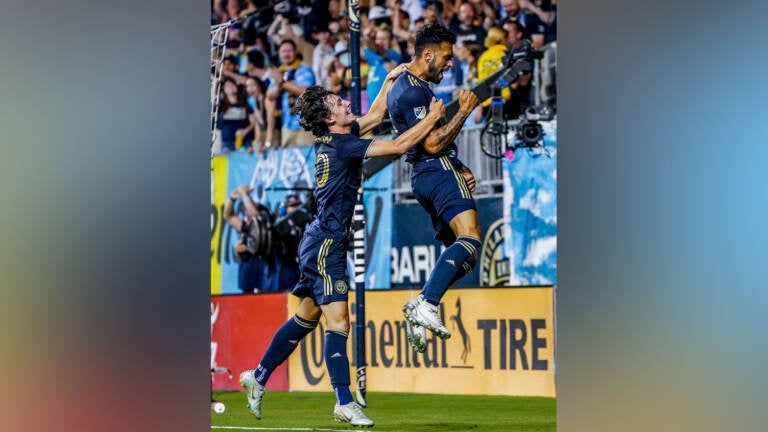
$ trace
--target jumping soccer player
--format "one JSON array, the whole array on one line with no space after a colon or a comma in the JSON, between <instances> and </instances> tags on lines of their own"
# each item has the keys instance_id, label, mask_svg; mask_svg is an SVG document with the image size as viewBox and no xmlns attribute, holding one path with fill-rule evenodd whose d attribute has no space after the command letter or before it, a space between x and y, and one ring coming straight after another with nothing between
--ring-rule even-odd
<instances>
[{"instance_id":1,"label":"jumping soccer player","mask_svg":"<svg viewBox=\"0 0 768 432\"><path fill-rule=\"evenodd\" d=\"M272 371L292 353L300 341L315 328L321 315L325 316L326 327L324 353L326 365L337 400L334 410L334 419L358 426L373 426L374 422L364 414L361 408L353 399L350 390L350 368L347 353L347 341L349 329L347 253L349 246L348 236L358 189L362 181L362 161L367 157L403 154L426 136L445 113L443 103L433 98L429 104L430 113L406 133L391 141L358 138L360 134L372 130L383 118L387 90L397 76L405 70L400 66L388 74L384 89L377 98L368 114L357 120L351 112L349 102L343 100L336 94L320 86L309 87L299 98L297 105L302 127L315 135L317 215L303 236L299 252L301 271L300 279L292 293L300 298L296 314L277 331L255 371L247 370L240 375L240 383L246 390L250 409L257 418L261 418L261 405L265 385Z\"/></svg>"},{"instance_id":2,"label":"jumping soccer player","mask_svg":"<svg viewBox=\"0 0 768 432\"><path fill-rule=\"evenodd\" d=\"M412 188L418 201L431 217L438 239L448 246L440 256L420 295L406 304L403 309L407 322L414 328L408 332L409 340L416 351L423 352L426 348L425 327L444 340L451 335L436 311L443 295L451 284L471 271L476 263L481 234L474 201L471 195L475 185L475 180L470 170L459 161L454 140L466 120L478 103L477 95L467 90L461 90L459 96L459 109L456 115L445 124L431 132L421 143L408 151L406 161L413 165ZM396 134L406 133L429 113L429 103L434 95L429 83L440 83L444 72L452 67L455 35L439 24L425 26L417 32L415 39L415 55L406 72L397 79L390 89L387 104Z\"/></svg>"}]
</instances>

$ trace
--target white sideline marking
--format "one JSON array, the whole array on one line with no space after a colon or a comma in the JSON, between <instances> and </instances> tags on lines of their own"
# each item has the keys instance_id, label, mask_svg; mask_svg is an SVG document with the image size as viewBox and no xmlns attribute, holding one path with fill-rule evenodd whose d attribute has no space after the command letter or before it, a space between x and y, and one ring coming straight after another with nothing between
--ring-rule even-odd
<instances>
[{"instance_id":1,"label":"white sideline marking","mask_svg":"<svg viewBox=\"0 0 768 432\"><path fill-rule=\"evenodd\" d=\"M256 427L234 426L220 426L212 425L210 429L225 429L248 430L275 431L317 431L340 432L361 432L361 429L349 430L326 429L324 428L274 428ZM376 431L379 432L386 432L384 431Z\"/></svg>"}]
</instances>

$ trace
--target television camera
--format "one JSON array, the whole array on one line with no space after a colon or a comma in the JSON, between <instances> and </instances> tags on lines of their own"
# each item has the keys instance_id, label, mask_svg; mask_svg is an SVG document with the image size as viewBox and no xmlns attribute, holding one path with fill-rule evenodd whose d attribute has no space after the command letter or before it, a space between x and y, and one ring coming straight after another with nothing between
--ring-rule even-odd
<instances>
[{"instance_id":1,"label":"television camera","mask_svg":"<svg viewBox=\"0 0 768 432\"><path fill-rule=\"evenodd\" d=\"M257 257L267 258L274 253L280 260L295 260L300 240L306 226L311 220L316 211L313 193L309 195L307 202L302 204L296 195L289 195L286 201L282 203L277 214L273 215L266 206L256 203L257 213L248 223L243 225L243 229L239 234L239 241L246 245L246 251L238 255L241 261L248 261ZM283 210L287 205L298 206L293 212L287 213ZM292 203L291 200L293 196L295 199Z\"/></svg>"},{"instance_id":2,"label":"television camera","mask_svg":"<svg viewBox=\"0 0 768 432\"><path fill-rule=\"evenodd\" d=\"M502 89L510 86L523 75L530 73L533 69L533 61L542 58L542 53L533 48L527 40L523 46L510 52L504 59L502 67L473 90L482 101L490 95L491 101L490 109L487 115L486 124L481 133L481 148L486 155L497 159L520 148L525 148L532 152L537 150L541 154L548 154L542 143L544 133L540 121L550 120L555 117L548 106L529 107L515 120L506 120L503 109L504 101L502 97ZM490 93L487 97L478 91ZM510 141L510 131L512 136Z\"/></svg>"}]
</instances>

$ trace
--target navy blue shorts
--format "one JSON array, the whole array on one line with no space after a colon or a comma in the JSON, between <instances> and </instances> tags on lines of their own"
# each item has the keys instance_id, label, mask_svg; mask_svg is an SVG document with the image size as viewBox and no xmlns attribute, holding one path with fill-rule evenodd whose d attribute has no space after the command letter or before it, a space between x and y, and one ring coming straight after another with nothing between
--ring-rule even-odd
<instances>
[{"instance_id":1,"label":"navy blue shorts","mask_svg":"<svg viewBox=\"0 0 768 432\"><path fill-rule=\"evenodd\" d=\"M305 233L299 247L300 277L291 294L301 297L311 297L317 306L334 302L348 301L349 277L347 267L347 240L336 240L329 238L325 238Z\"/></svg>"},{"instance_id":2,"label":"navy blue shorts","mask_svg":"<svg viewBox=\"0 0 768 432\"><path fill-rule=\"evenodd\" d=\"M435 238L448 245L455 241L455 236L448 225L451 219L460 213L467 210L476 210L476 206L466 181L446 155L432 160L418 163L414 168L414 173L411 180L412 188L418 201L431 217L433 226L437 232Z\"/></svg>"}]
</instances>

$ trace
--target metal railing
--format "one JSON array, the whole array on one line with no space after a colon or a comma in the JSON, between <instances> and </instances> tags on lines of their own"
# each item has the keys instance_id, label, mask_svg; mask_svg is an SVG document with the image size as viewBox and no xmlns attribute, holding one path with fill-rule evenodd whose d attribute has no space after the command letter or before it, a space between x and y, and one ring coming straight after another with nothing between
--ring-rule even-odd
<instances>
[{"instance_id":1,"label":"metal railing","mask_svg":"<svg viewBox=\"0 0 768 432\"><path fill-rule=\"evenodd\" d=\"M489 157L483 153L480 144L480 138L482 127L465 127L456 138L459 158L473 173L477 181L476 188L473 194L474 198L489 196L501 196L503 186L502 171L502 160ZM415 200L411 187L411 179L412 165L406 162L404 156L393 162L393 194L395 203ZM380 136L384 139L390 139L392 136Z\"/></svg>"}]
</instances>

